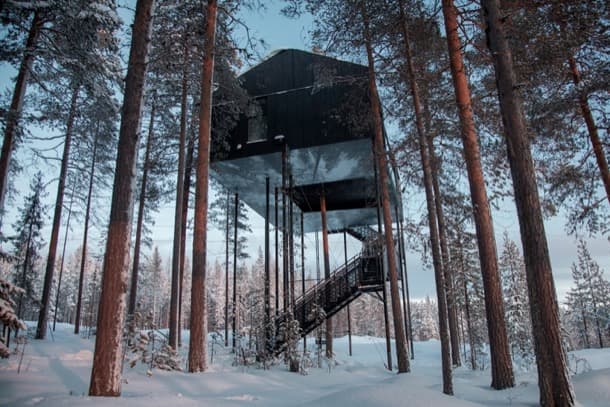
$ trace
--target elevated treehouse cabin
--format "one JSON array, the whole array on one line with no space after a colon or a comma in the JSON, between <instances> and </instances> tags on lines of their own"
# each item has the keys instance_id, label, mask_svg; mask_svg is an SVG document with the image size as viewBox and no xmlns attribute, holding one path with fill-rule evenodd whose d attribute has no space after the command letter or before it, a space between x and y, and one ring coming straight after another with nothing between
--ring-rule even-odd
<instances>
[{"instance_id":1,"label":"elevated treehouse cabin","mask_svg":"<svg viewBox=\"0 0 610 407\"><path fill-rule=\"evenodd\" d=\"M362 252L301 296L288 302L305 335L321 323L312 320L311 313L315 305L322 305L328 318L363 292L381 290L384 286L383 259L383 241L377 231L380 224L377 179L373 149L372 115L367 83L367 67L304 51L289 49L275 52L270 57L243 74L239 80L250 98L229 138L226 151L214 152L215 159L212 164L213 176L226 188L235 194L269 223L279 223L284 236L293 234L292 224L302 222L304 232L346 232L363 242ZM282 243L284 280L292 278L289 257L294 255L289 238ZM391 169L391 204L398 216L402 216L399 201L397 172ZM270 252L267 226L266 231L266 260ZM278 338L274 347L281 350L282 338ZM276 312L278 324L287 317ZM298 210L298 221L293 214L295 205Z\"/></svg>"}]
</instances>

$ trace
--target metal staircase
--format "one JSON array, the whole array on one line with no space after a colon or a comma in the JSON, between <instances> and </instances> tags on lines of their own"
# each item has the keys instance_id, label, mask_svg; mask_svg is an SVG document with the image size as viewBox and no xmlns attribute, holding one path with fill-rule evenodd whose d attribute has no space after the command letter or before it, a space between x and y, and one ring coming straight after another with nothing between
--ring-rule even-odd
<instances>
[{"instance_id":1,"label":"metal staircase","mask_svg":"<svg viewBox=\"0 0 610 407\"><path fill-rule=\"evenodd\" d=\"M283 351L286 344L283 329L289 319L295 319L299 323L302 338L321 324L363 293L380 290L384 282L384 278L381 263L381 258L378 250L372 250L377 245L373 243L367 244L370 239L358 239L363 241L364 245L363 251L333 272L330 277L321 281L309 289L301 297L297 298L291 311L285 312L276 317L275 324L277 333L273 347L275 354ZM375 236L375 241L379 240Z\"/></svg>"}]
</instances>

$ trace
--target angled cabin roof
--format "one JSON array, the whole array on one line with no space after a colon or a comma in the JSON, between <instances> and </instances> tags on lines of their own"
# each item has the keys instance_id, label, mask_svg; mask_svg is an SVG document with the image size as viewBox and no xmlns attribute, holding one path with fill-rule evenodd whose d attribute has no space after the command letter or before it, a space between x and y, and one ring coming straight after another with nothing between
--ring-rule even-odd
<instances>
[{"instance_id":1,"label":"angled cabin roof","mask_svg":"<svg viewBox=\"0 0 610 407\"><path fill-rule=\"evenodd\" d=\"M281 50L240 76L240 82L251 98L251 102L232 135L229 142L230 148L227 158L230 159L279 151L277 138L283 136L283 141L292 149L308 147L364 138L371 136L371 126L369 121L362 122L362 118L370 116L370 104L367 97L366 78L366 67L316 54L297 50ZM253 135L253 128L261 117L265 124L257 135Z\"/></svg>"},{"instance_id":2,"label":"angled cabin roof","mask_svg":"<svg viewBox=\"0 0 610 407\"><path fill-rule=\"evenodd\" d=\"M367 87L367 67L304 51L290 49L278 51L240 76L240 81L250 97L250 104L242 114L228 141L229 149L224 158L212 164L215 177L226 187L235 192L254 210L263 216L265 207L265 178L270 177L272 191L282 185L282 151L286 151L287 162L293 179L295 204L304 212L306 231L320 230L319 196L323 188L327 197L329 229L340 230L349 226L365 225L377 222L375 183L375 173L373 165L371 108Z\"/></svg>"}]
</instances>

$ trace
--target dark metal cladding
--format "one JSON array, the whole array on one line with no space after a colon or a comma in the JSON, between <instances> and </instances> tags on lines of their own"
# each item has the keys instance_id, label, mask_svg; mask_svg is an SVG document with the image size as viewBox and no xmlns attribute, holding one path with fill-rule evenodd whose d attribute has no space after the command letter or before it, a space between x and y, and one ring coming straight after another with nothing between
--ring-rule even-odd
<instances>
[{"instance_id":1,"label":"dark metal cladding","mask_svg":"<svg viewBox=\"0 0 610 407\"><path fill-rule=\"evenodd\" d=\"M212 157L224 157L212 163L215 177L228 189L239 192L241 199L262 216L265 209L264 184L268 176L273 187L281 187L281 154L283 147L287 146L289 171L294 181L294 202L304 214L304 225L307 232L320 230L319 211L319 194L323 187L328 195L328 227L334 231L357 225L374 224L376 201L373 164L371 106L367 89L367 67L304 51L288 49L278 51L262 62L240 76L240 80L249 97L249 101L225 145L226 151L213 153Z\"/></svg>"}]
</instances>

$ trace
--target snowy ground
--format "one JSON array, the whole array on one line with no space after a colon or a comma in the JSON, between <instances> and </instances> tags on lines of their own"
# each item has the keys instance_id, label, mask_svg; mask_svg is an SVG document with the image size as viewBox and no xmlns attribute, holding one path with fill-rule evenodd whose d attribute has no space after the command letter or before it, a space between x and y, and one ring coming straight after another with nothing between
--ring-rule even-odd
<instances>
[{"instance_id":1,"label":"snowy ground","mask_svg":"<svg viewBox=\"0 0 610 407\"><path fill-rule=\"evenodd\" d=\"M152 377L147 377L145 368L125 368L122 398L93 398L86 396L89 382L94 341L74 335L71 326L60 324L53 340L31 341L27 345L20 374L16 373L20 358L16 356L0 361L0 406L148 406L313 406L449 406L453 407L483 405L506 406L531 406L539 404L535 372L517 373L517 387L497 392L489 388L489 371L470 371L463 367L454 371L454 398L441 394L440 347L437 341L415 344L415 359L412 363L412 373L397 375L384 369L385 341L379 338L359 337L353 339L353 357L347 355L347 338L337 339L335 343L338 365L329 370L312 368L307 375L289 373L284 365L275 366L269 370L231 366L232 355L226 350L217 346L214 361L208 372L200 374L154 371ZM573 353L571 359L579 359L578 373L573 380L578 401L583 406L610 406L610 348L603 350L587 350Z\"/></svg>"}]
</instances>

